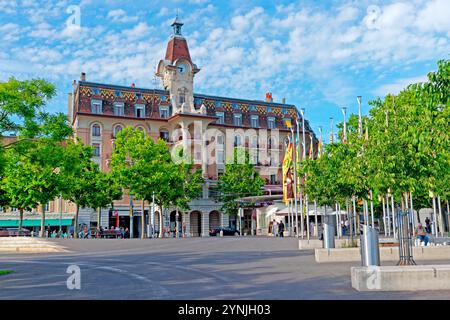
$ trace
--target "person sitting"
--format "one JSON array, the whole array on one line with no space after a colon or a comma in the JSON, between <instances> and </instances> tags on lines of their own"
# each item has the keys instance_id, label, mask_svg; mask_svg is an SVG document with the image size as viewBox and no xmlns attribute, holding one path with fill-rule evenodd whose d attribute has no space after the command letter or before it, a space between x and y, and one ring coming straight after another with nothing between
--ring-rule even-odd
<instances>
[{"instance_id":1,"label":"person sitting","mask_svg":"<svg viewBox=\"0 0 450 320\"><path fill-rule=\"evenodd\" d=\"M426 247L429 241L429 238L426 233L425 229L423 228L422 224L419 223L417 229L417 233L418 239L422 242L424 242L424 244Z\"/></svg>"}]
</instances>

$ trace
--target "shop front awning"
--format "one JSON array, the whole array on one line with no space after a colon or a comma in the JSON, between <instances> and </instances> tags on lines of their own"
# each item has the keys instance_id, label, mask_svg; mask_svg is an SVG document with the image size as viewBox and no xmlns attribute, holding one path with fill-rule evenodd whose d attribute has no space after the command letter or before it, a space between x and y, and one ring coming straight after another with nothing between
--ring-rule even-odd
<instances>
[{"instance_id":1,"label":"shop front awning","mask_svg":"<svg viewBox=\"0 0 450 320\"><path fill-rule=\"evenodd\" d=\"M72 224L73 219L46 219L45 222L45 226L59 226L61 220L61 225L64 226L71 226ZM19 220L17 219L11 219L7 220L0 220L0 227L19 227ZM24 219L22 225L24 227L40 227L41 223L41 219Z\"/></svg>"}]
</instances>

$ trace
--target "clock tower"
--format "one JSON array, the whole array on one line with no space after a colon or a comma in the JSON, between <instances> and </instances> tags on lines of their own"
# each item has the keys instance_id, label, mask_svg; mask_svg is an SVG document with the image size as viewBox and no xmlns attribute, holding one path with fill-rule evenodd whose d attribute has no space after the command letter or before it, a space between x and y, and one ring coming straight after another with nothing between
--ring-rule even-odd
<instances>
[{"instance_id":1,"label":"clock tower","mask_svg":"<svg viewBox=\"0 0 450 320\"><path fill-rule=\"evenodd\" d=\"M164 89L169 91L172 107L172 115L178 113L199 113L201 114L205 112L204 108L196 110L194 106L193 89L193 82L195 74L200 70L192 61L190 55L186 39L182 36L181 31L183 24L177 16L172 24L173 32L167 46L165 58L159 62L156 75L162 79Z\"/></svg>"}]
</instances>

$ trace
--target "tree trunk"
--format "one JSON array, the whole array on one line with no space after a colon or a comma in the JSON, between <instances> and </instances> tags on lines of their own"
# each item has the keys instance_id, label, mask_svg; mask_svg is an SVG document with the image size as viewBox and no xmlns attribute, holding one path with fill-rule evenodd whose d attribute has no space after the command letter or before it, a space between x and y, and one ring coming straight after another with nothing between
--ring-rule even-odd
<instances>
[{"instance_id":1,"label":"tree trunk","mask_svg":"<svg viewBox=\"0 0 450 320\"><path fill-rule=\"evenodd\" d=\"M349 200L347 197L346 202L346 209L349 222L350 241L351 244L353 244L353 219L352 214L349 209Z\"/></svg>"},{"instance_id":2,"label":"tree trunk","mask_svg":"<svg viewBox=\"0 0 450 320\"><path fill-rule=\"evenodd\" d=\"M40 232L40 236L42 239L45 235L45 204L41 204L41 223Z\"/></svg>"},{"instance_id":3,"label":"tree trunk","mask_svg":"<svg viewBox=\"0 0 450 320\"><path fill-rule=\"evenodd\" d=\"M19 236L21 235L23 223L23 208L20 208L19 213L20 211L19 218Z\"/></svg>"},{"instance_id":4,"label":"tree trunk","mask_svg":"<svg viewBox=\"0 0 450 320\"><path fill-rule=\"evenodd\" d=\"M142 202L142 206L141 223L141 239L145 239L145 216L144 212L145 206L145 201L143 198Z\"/></svg>"},{"instance_id":5,"label":"tree trunk","mask_svg":"<svg viewBox=\"0 0 450 320\"><path fill-rule=\"evenodd\" d=\"M101 222L101 208L97 208L97 229L100 230Z\"/></svg>"},{"instance_id":6,"label":"tree trunk","mask_svg":"<svg viewBox=\"0 0 450 320\"><path fill-rule=\"evenodd\" d=\"M164 207L160 206L160 223L159 228L160 230L159 234L159 238L163 238L164 236L163 232L164 230L163 226L164 224L163 218L164 220L163 208Z\"/></svg>"},{"instance_id":7,"label":"tree trunk","mask_svg":"<svg viewBox=\"0 0 450 320\"><path fill-rule=\"evenodd\" d=\"M79 206L80 205L76 204L76 210L74 220L74 239L78 238L78 220L79 210Z\"/></svg>"},{"instance_id":8,"label":"tree trunk","mask_svg":"<svg viewBox=\"0 0 450 320\"><path fill-rule=\"evenodd\" d=\"M179 238L179 212L178 207L176 210L176 218L175 216L176 220L176 238Z\"/></svg>"}]
</instances>

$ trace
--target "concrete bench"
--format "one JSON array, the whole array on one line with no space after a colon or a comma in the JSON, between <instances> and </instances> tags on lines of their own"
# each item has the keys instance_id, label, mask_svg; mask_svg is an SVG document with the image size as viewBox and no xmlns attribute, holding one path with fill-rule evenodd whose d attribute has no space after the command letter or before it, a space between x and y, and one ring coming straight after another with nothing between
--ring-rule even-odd
<instances>
[{"instance_id":1,"label":"concrete bench","mask_svg":"<svg viewBox=\"0 0 450 320\"><path fill-rule=\"evenodd\" d=\"M337 248L335 249L315 249L315 259L317 263L338 262L361 262L360 248ZM449 260L450 263L450 246L434 246L430 247L413 247L413 258L418 261L423 260ZM380 261L399 261L399 247L380 247Z\"/></svg>"},{"instance_id":2,"label":"concrete bench","mask_svg":"<svg viewBox=\"0 0 450 320\"><path fill-rule=\"evenodd\" d=\"M430 290L450 290L450 265L430 265L426 266L392 266L370 267L351 267L351 279L352 287L359 291L407 291Z\"/></svg>"}]
</instances>

